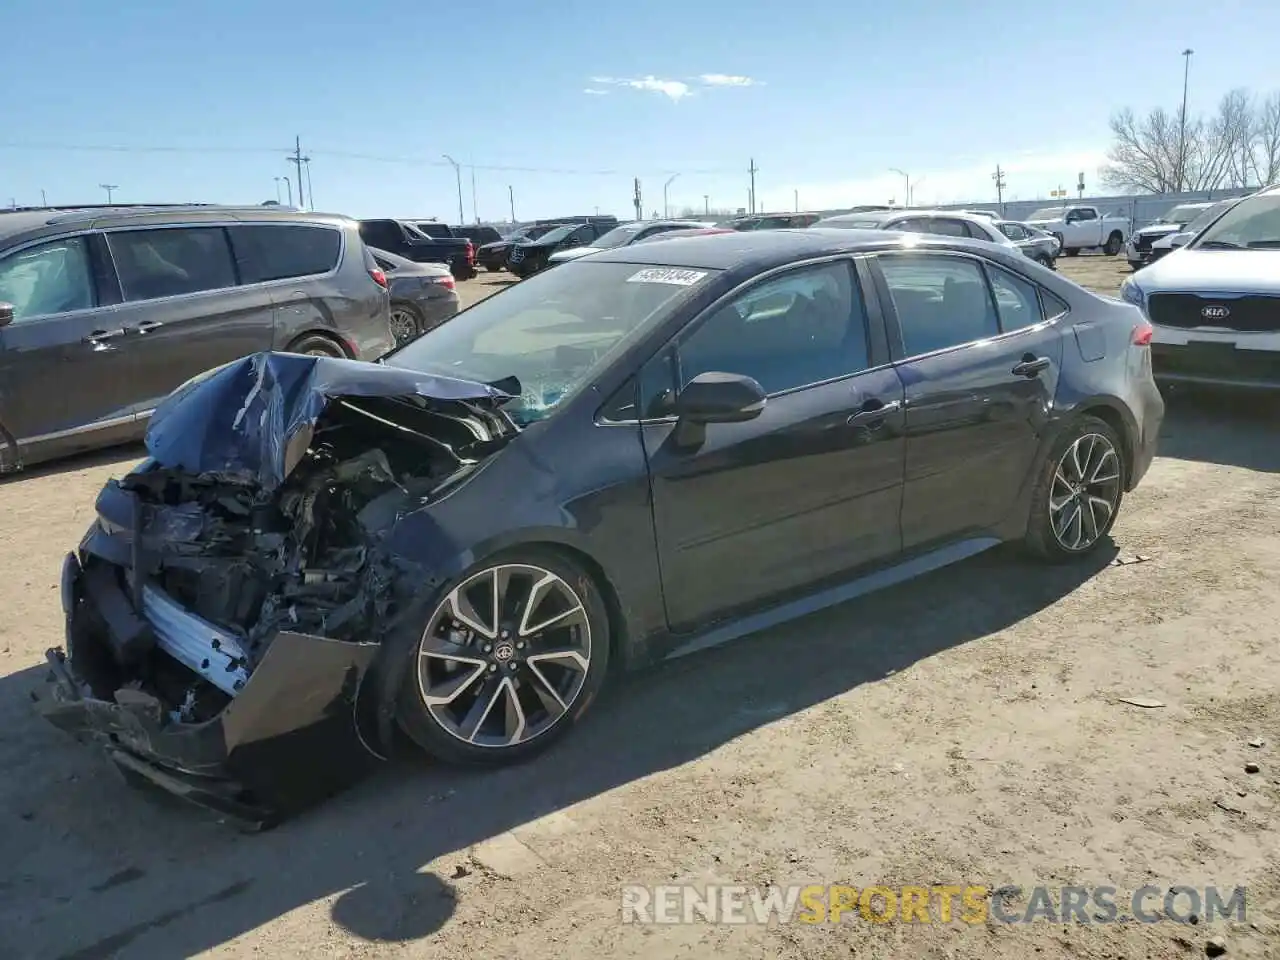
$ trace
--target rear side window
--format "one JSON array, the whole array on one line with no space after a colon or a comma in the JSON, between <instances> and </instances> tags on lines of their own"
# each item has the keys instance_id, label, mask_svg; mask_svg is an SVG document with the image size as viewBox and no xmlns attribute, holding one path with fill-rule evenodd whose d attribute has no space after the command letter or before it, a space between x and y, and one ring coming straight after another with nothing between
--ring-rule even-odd
<instances>
[{"instance_id":1,"label":"rear side window","mask_svg":"<svg viewBox=\"0 0 1280 960\"><path fill-rule=\"evenodd\" d=\"M929 232L933 234L960 237L969 237L973 236L969 229L969 224L961 220L946 218L932 218L929 223Z\"/></svg>"},{"instance_id":2,"label":"rear side window","mask_svg":"<svg viewBox=\"0 0 1280 960\"><path fill-rule=\"evenodd\" d=\"M337 267L341 246L341 236L338 230L327 227L298 224L260 224L231 227L229 231L242 283L252 283L325 274Z\"/></svg>"},{"instance_id":3,"label":"rear side window","mask_svg":"<svg viewBox=\"0 0 1280 960\"><path fill-rule=\"evenodd\" d=\"M96 305L87 242L85 237L69 237L25 248L0 260L0 301L13 304L15 324L31 317L52 315L91 308Z\"/></svg>"},{"instance_id":4,"label":"rear side window","mask_svg":"<svg viewBox=\"0 0 1280 960\"><path fill-rule=\"evenodd\" d=\"M1001 329L1005 332L1021 329L1040 323L1043 319L1037 286L1006 271L988 266L988 273L995 298Z\"/></svg>"},{"instance_id":5,"label":"rear side window","mask_svg":"<svg viewBox=\"0 0 1280 960\"><path fill-rule=\"evenodd\" d=\"M996 311L982 269L977 262L963 258L924 254L897 254L877 258L893 302L901 333L905 357L912 357L995 336L1000 332Z\"/></svg>"},{"instance_id":6,"label":"rear side window","mask_svg":"<svg viewBox=\"0 0 1280 960\"><path fill-rule=\"evenodd\" d=\"M226 233L221 227L185 227L115 232L108 234L108 243L126 301L138 301L235 287L236 276Z\"/></svg>"}]
</instances>

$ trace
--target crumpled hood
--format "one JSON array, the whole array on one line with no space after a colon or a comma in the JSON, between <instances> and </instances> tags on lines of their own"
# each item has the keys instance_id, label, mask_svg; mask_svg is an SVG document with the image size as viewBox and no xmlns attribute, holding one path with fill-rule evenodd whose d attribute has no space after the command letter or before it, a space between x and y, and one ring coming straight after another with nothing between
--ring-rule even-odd
<instances>
[{"instance_id":1,"label":"crumpled hood","mask_svg":"<svg viewBox=\"0 0 1280 960\"><path fill-rule=\"evenodd\" d=\"M1183 292L1280 295L1280 250L1204 250L1183 248L1134 274L1134 280L1146 293Z\"/></svg>"},{"instance_id":2,"label":"crumpled hood","mask_svg":"<svg viewBox=\"0 0 1280 960\"><path fill-rule=\"evenodd\" d=\"M146 446L152 458L163 467L259 484L268 492L281 485L310 445L313 427L330 402L337 397L421 397L442 401L471 401L493 408L511 399L510 395L481 383L359 361L285 353L261 352L230 363L179 388L157 407L146 433Z\"/></svg>"}]
</instances>

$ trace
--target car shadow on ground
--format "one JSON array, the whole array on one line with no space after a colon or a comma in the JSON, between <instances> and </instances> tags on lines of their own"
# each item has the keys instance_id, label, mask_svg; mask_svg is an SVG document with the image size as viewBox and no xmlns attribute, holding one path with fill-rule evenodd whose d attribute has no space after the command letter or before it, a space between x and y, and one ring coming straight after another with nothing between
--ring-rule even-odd
<instances>
[{"instance_id":1,"label":"car shadow on ground","mask_svg":"<svg viewBox=\"0 0 1280 960\"><path fill-rule=\"evenodd\" d=\"M146 456L146 449L140 441L133 441L26 467L19 471L0 475L0 484L16 483L67 474L119 462L124 473L136 462Z\"/></svg>"},{"instance_id":2,"label":"car shadow on ground","mask_svg":"<svg viewBox=\"0 0 1280 960\"><path fill-rule=\"evenodd\" d=\"M83 960L152 955L191 956L216 947L309 903L332 897L331 919L349 934L373 942L407 942L428 936L447 923L469 881L451 876L472 845L642 778L689 762L763 725L888 677L940 652L999 632L1057 601L1106 568L1117 552L1110 542L1085 562L1048 567L1027 562L1012 548L996 550L929 576L721 647L668 663L614 684L579 728L549 753L520 766L490 771L451 770L412 757L394 762L349 792L267 833L247 836L180 802L118 784L105 760L49 727L30 710L28 691L44 673L36 667L0 680L0 764L9 779L0 785L0 846L9 879L0 883L0 921L17 955ZM440 873L419 870L444 856Z\"/></svg>"},{"instance_id":3,"label":"car shadow on ground","mask_svg":"<svg viewBox=\"0 0 1280 960\"><path fill-rule=\"evenodd\" d=\"M1181 389L1163 391L1166 402L1166 412L1157 450L1157 456L1239 467L1264 472L1280 472L1280 398L1265 392L1229 392Z\"/></svg>"}]
</instances>

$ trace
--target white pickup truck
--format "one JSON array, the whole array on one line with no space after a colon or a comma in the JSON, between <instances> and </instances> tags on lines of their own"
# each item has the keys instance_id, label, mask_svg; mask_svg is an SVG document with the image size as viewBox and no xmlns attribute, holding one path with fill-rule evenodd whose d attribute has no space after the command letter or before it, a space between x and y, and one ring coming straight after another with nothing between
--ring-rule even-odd
<instances>
[{"instance_id":1,"label":"white pickup truck","mask_svg":"<svg viewBox=\"0 0 1280 960\"><path fill-rule=\"evenodd\" d=\"M1119 215L1103 215L1097 207L1077 205L1044 208L1034 212L1025 222L1055 236L1060 241L1062 254L1075 257L1081 249L1102 247L1106 254L1114 256L1120 252L1130 232L1130 222L1127 217Z\"/></svg>"}]
</instances>

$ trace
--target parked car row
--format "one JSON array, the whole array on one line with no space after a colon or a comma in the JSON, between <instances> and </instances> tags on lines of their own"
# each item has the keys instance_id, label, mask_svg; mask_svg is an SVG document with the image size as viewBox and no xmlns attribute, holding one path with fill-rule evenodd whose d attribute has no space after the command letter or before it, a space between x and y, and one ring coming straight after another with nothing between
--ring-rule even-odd
<instances>
[{"instance_id":1,"label":"parked car row","mask_svg":"<svg viewBox=\"0 0 1280 960\"><path fill-rule=\"evenodd\" d=\"M815 226L822 228L841 228L889 230L911 233L970 238L1013 248L1052 270L1059 249L1056 238L1030 225L995 219L985 211L975 212L899 208L877 211L842 214L820 220Z\"/></svg>"}]
</instances>

